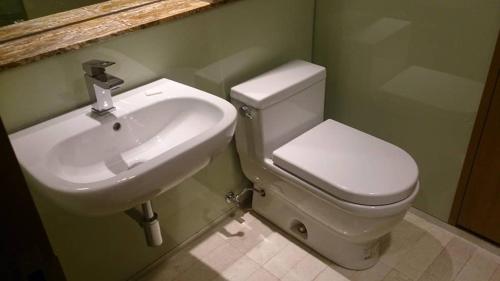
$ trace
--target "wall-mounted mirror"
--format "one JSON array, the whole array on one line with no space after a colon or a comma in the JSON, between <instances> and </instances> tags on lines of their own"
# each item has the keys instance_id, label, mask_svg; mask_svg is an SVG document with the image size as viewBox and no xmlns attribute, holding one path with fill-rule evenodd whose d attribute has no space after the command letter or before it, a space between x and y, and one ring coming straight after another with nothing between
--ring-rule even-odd
<instances>
[{"instance_id":1,"label":"wall-mounted mirror","mask_svg":"<svg viewBox=\"0 0 500 281\"><path fill-rule=\"evenodd\" d=\"M33 34L79 22L105 15L160 1L162 0L0 0L0 43Z\"/></svg>"},{"instance_id":2,"label":"wall-mounted mirror","mask_svg":"<svg viewBox=\"0 0 500 281\"><path fill-rule=\"evenodd\" d=\"M0 70L18 66L37 61L43 58L67 52L107 38L187 16L237 0L93 0L0 0L0 22L11 23L0 27ZM65 2L72 4L79 3L97 3L69 10L30 19L28 9L28 3L36 3L36 7L76 7L69 5L56 5ZM16 21L23 15L27 20Z\"/></svg>"},{"instance_id":3,"label":"wall-mounted mirror","mask_svg":"<svg viewBox=\"0 0 500 281\"><path fill-rule=\"evenodd\" d=\"M64 1L50 0L2 0L1 6L2 6L0 18L0 25L3 26L19 22L41 17L82 7L107 1L108 0L68 0Z\"/></svg>"}]
</instances>

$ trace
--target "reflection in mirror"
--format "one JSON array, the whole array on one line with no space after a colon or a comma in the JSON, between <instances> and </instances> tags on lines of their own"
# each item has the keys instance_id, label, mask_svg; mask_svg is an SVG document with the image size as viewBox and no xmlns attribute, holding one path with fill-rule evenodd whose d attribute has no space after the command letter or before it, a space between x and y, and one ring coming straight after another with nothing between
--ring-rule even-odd
<instances>
[{"instance_id":1,"label":"reflection in mirror","mask_svg":"<svg viewBox=\"0 0 500 281\"><path fill-rule=\"evenodd\" d=\"M162 2L164 0L0 0L0 43L55 29L73 24L82 22L104 16L158 2ZM56 13L47 15L46 13Z\"/></svg>"},{"instance_id":2,"label":"reflection in mirror","mask_svg":"<svg viewBox=\"0 0 500 281\"><path fill-rule=\"evenodd\" d=\"M94 4L109 1L107 0L31 0L2 0L0 3L0 26L3 26L44 16L61 12Z\"/></svg>"}]
</instances>

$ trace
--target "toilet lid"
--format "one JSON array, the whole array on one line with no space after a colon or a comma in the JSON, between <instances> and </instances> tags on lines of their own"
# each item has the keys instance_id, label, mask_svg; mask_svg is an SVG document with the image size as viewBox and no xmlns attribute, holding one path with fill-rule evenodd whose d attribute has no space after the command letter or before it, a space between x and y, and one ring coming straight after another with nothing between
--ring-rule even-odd
<instances>
[{"instance_id":1,"label":"toilet lid","mask_svg":"<svg viewBox=\"0 0 500 281\"><path fill-rule=\"evenodd\" d=\"M394 145L333 120L327 120L282 146L273 152L273 160L274 164L338 198L354 203L366 205L383 205L398 202L408 197L415 188L418 178L418 169L416 163L409 154Z\"/></svg>"}]
</instances>

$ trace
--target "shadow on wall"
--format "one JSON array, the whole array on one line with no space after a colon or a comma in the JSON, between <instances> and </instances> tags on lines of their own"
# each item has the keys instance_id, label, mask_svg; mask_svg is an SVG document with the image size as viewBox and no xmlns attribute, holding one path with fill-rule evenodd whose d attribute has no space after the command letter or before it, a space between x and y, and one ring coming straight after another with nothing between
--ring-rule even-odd
<instances>
[{"instance_id":1,"label":"shadow on wall","mask_svg":"<svg viewBox=\"0 0 500 281\"><path fill-rule=\"evenodd\" d=\"M232 86L236 85L242 81L245 81L267 70L262 68L263 62L272 60L272 54L271 54L263 48L256 47L252 47L239 52L235 53L220 60L210 64L194 73L194 84L200 89L202 89L210 93L225 93L228 95ZM224 97L227 99L230 97L226 96Z\"/></svg>"}]
</instances>

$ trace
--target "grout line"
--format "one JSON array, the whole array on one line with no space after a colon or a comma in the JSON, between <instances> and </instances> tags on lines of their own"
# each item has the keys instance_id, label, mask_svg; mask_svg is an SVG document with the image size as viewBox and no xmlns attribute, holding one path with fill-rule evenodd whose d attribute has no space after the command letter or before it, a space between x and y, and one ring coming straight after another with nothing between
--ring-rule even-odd
<instances>
[{"instance_id":1,"label":"grout line","mask_svg":"<svg viewBox=\"0 0 500 281\"><path fill-rule=\"evenodd\" d=\"M456 276L454 276L454 280L455 279L459 276L462 271L466 266L472 258L476 251L477 251L477 247L476 245L474 250L468 258L466 262L464 262L464 263L460 269L460 270L457 271Z\"/></svg>"},{"instance_id":2,"label":"grout line","mask_svg":"<svg viewBox=\"0 0 500 281\"><path fill-rule=\"evenodd\" d=\"M387 276L393 271L395 271L399 272L396 268L388 265L390 269L383 275L380 281L384 281ZM383 262L381 261L379 260L379 262ZM388 264L383 263L386 265Z\"/></svg>"},{"instance_id":3,"label":"grout line","mask_svg":"<svg viewBox=\"0 0 500 281\"><path fill-rule=\"evenodd\" d=\"M307 258L307 255L312 255L304 249L303 250L305 251L305 255L295 262L283 276L278 279L282 279L283 278L295 268L296 268L298 264ZM297 246L301 248L299 245L295 245Z\"/></svg>"},{"instance_id":4,"label":"grout line","mask_svg":"<svg viewBox=\"0 0 500 281\"><path fill-rule=\"evenodd\" d=\"M489 278L488 281L495 281L499 280L495 278L494 280L493 277L495 277L495 276L497 272L498 271L500 275L500 263L498 263L496 268L494 269L492 274Z\"/></svg>"},{"instance_id":5,"label":"grout line","mask_svg":"<svg viewBox=\"0 0 500 281\"><path fill-rule=\"evenodd\" d=\"M262 220L262 217L252 210L246 212L248 213L255 217L255 219L260 221L263 225L265 225L271 229L274 233L277 233L282 236L290 243L295 243L284 234L281 229L280 229L273 224L266 220ZM280 249L275 253L261 265L259 264L262 268L266 264L273 258L277 255L284 249L289 245L286 245ZM254 248L258 246L259 244L264 242L264 240L255 245ZM248 251L245 255L250 252L253 248ZM249 257L249 258L253 260L253 259Z\"/></svg>"},{"instance_id":6,"label":"grout line","mask_svg":"<svg viewBox=\"0 0 500 281\"><path fill-rule=\"evenodd\" d=\"M225 246L232 247L233 247L235 251L240 253L240 255L230 263L228 264L224 267L216 270L212 268L211 267L210 265L205 263L206 262L202 262L204 266L206 266L212 269L216 274L210 281L219 280L217 279L224 278L223 280L226 280L224 276L223 275L224 271L226 270L235 264L240 259L244 256L246 255L242 254L241 253L241 251L239 251L229 243L225 242L228 244L224 245L225 244L220 245L214 249L213 248L212 252L217 250ZM178 276L172 281L185 281L178 278L180 276ZM254 271L248 276L250 276L256 271ZM188 268L186 271L189 270Z\"/></svg>"},{"instance_id":7,"label":"grout line","mask_svg":"<svg viewBox=\"0 0 500 281\"><path fill-rule=\"evenodd\" d=\"M258 265L262 267L266 264L279 253L287 246L285 246L282 248L271 256L271 257L264 261L262 265L260 264ZM252 260L253 261L257 263L257 261L253 259L253 258L248 255L247 254L253 249L262 243L266 242L264 240L260 242L251 249L244 254L246 256Z\"/></svg>"},{"instance_id":8,"label":"grout line","mask_svg":"<svg viewBox=\"0 0 500 281\"><path fill-rule=\"evenodd\" d=\"M322 262L324 261L320 261L325 265L325 268L324 269L320 271L315 275L314 276L311 280L312 281L313 281L325 270L329 267L328 264L324 263Z\"/></svg>"},{"instance_id":9,"label":"grout line","mask_svg":"<svg viewBox=\"0 0 500 281\"><path fill-rule=\"evenodd\" d=\"M421 279L425 274L425 273L430 267L439 257L441 254L442 253L443 253L450 243L452 239L450 239L444 244L441 250L432 260L429 264L421 273L416 280L416 281Z\"/></svg>"},{"instance_id":10,"label":"grout line","mask_svg":"<svg viewBox=\"0 0 500 281\"><path fill-rule=\"evenodd\" d=\"M415 281L419 281L426 273L434 263L441 255L445 250L449 243L449 241L441 250L439 253L425 269L422 273Z\"/></svg>"},{"instance_id":11,"label":"grout line","mask_svg":"<svg viewBox=\"0 0 500 281\"><path fill-rule=\"evenodd\" d=\"M329 264L326 264L326 267L317 274L312 280L313 281L315 281L319 275L323 274L322 273L330 268L331 269Z\"/></svg>"}]
</instances>

